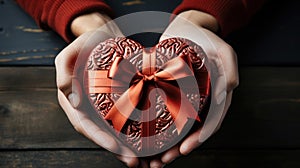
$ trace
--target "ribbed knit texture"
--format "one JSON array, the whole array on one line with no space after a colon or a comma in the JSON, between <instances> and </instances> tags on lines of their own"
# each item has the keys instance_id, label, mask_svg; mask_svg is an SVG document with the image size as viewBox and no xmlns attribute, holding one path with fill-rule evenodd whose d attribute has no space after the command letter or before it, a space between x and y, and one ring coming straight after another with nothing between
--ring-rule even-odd
<instances>
[{"instance_id":1,"label":"ribbed knit texture","mask_svg":"<svg viewBox=\"0 0 300 168\"><path fill-rule=\"evenodd\" d=\"M74 39L74 38L70 30L70 25L73 19L82 14L96 11L103 12L110 16L111 16L113 12L110 7L101 0L32 0L17 0L21 7L25 9L35 20L41 28L47 29L51 28L59 34L68 42ZM224 37L229 33L245 25L259 8L261 7L265 0L183 0L181 4L173 11L174 14L178 14L184 11L191 10L197 10L205 12L210 14L214 16L217 20L219 24L220 28L219 32L221 33L220 35Z\"/></svg>"},{"instance_id":2,"label":"ribbed knit texture","mask_svg":"<svg viewBox=\"0 0 300 168\"><path fill-rule=\"evenodd\" d=\"M263 4L265 0L183 0L181 4L175 9L173 13L178 15L180 13L184 11L191 10L197 10L205 12L210 14L216 18L219 24L221 36L225 36L231 32L243 26L248 23L251 18L256 12Z\"/></svg>"},{"instance_id":3,"label":"ribbed knit texture","mask_svg":"<svg viewBox=\"0 0 300 168\"><path fill-rule=\"evenodd\" d=\"M39 26L45 29L52 29L57 32L61 36L62 36L65 41L69 42L73 40L74 38L70 30L70 25L73 19L80 15L87 13L98 11L103 12L109 15L113 13L110 7L101 0L83 0L85 1L79 0L17 0L21 7L29 13L35 20Z\"/></svg>"}]
</instances>

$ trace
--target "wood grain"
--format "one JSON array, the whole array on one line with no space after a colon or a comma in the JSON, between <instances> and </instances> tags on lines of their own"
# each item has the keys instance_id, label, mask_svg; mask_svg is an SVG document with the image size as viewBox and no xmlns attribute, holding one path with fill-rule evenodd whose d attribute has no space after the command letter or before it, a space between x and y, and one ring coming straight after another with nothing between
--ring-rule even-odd
<instances>
[{"instance_id":1,"label":"wood grain","mask_svg":"<svg viewBox=\"0 0 300 168\"><path fill-rule=\"evenodd\" d=\"M52 67L44 67L34 66L32 67L1 67L0 70L0 78L1 76L0 85L0 90L1 90L5 91L10 90L33 89L49 88L55 89L56 87L56 82L55 69Z\"/></svg>"},{"instance_id":2,"label":"wood grain","mask_svg":"<svg viewBox=\"0 0 300 168\"><path fill-rule=\"evenodd\" d=\"M300 126L300 67L266 67L266 65L299 65L300 61L298 47L299 35L299 1L292 1L284 4L279 1L267 5L263 12L259 13L247 27L233 34L227 40L235 49L239 57L239 65L264 65L259 67L241 67L240 72L240 86L235 90L232 104L220 130L199 148L191 154L175 161L166 167L256 167L300 167L300 136L299 132ZM55 57L59 51L67 45L57 34L52 31L41 30L30 16L25 13L13 0L0 0L0 157L0 167L122 167L126 167L110 153L100 148L75 131L57 101L55 81L55 69L51 67L40 67L44 65L53 65ZM160 2L156 0L129 0L128 2L114 1L107 1L119 16L143 10L150 10L171 12L182 0ZM134 39L141 42L145 41L151 45L155 44L159 36L139 34ZM14 67L22 64L23 67ZM24 67L29 65L34 67Z\"/></svg>"},{"instance_id":3,"label":"wood grain","mask_svg":"<svg viewBox=\"0 0 300 168\"><path fill-rule=\"evenodd\" d=\"M65 150L59 151L0 151L0 168L17 168L22 167L26 168L33 167L39 167L37 168L44 167L71 167L94 168L92 167L109 168L116 167L125 168L126 166L115 158L111 153L101 150L96 150L98 151L92 150L93 151L81 150L80 151L76 150L71 151Z\"/></svg>"},{"instance_id":4,"label":"wood grain","mask_svg":"<svg viewBox=\"0 0 300 168\"><path fill-rule=\"evenodd\" d=\"M298 76L300 72L300 68L296 67L245 67L240 69L240 85L236 90L234 94L232 105L219 132L203 144L202 148L207 149L247 149L300 148L300 135L295 131L300 129L300 95L300 80ZM0 73L0 149L32 149L55 148L98 148L98 147L75 131L57 102L55 82L55 71L53 67L1 67Z\"/></svg>"},{"instance_id":5,"label":"wood grain","mask_svg":"<svg viewBox=\"0 0 300 168\"><path fill-rule=\"evenodd\" d=\"M74 130L67 118L64 112L60 107L57 101L57 93L55 81L55 69L52 67L0 67L0 124L0 148L9 149L45 148L61 148L84 147L82 148L91 147L96 148L96 146Z\"/></svg>"},{"instance_id":6,"label":"wood grain","mask_svg":"<svg viewBox=\"0 0 300 168\"><path fill-rule=\"evenodd\" d=\"M34 20L23 10L18 6L14 0L4 0L0 5L0 65L54 65L54 59L57 54L60 50L66 46L66 43L57 34L52 31L44 31L38 27Z\"/></svg>"},{"instance_id":7,"label":"wood grain","mask_svg":"<svg viewBox=\"0 0 300 168\"><path fill-rule=\"evenodd\" d=\"M213 167L222 168L226 167L235 168L263 168L267 167L282 168L286 168L299 167L300 165L299 159L300 151L298 150L277 150L275 151L257 150L198 150L189 155L182 157L166 166L166 168L199 167ZM5 168L32 167L86 167L90 168L97 167L104 168L125 167L124 164L119 161L108 152L101 150L70 150L52 151L47 150L43 151L0 151L0 167Z\"/></svg>"},{"instance_id":8,"label":"wood grain","mask_svg":"<svg viewBox=\"0 0 300 168\"><path fill-rule=\"evenodd\" d=\"M56 97L56 89L23 89L25 90L11 91L0 91L0 131L1 129L0 138L0 148L9 149L45 148L86 148L90 147L97 148L92 143L75 131L64 113L59 106Z\"/></svg>"},{"instance_id":9,"label":"wood grain","mask_svg":"<svg viewBox=\"0 0 300 168\"><path fill-rule=\"evenodd\" d=\"M300 150L197 150L187 156L182 157L175 161L167 167L173 168L192 167L213 167L222 168L226 167L235 168L254 168L252 167L259 168L274 167L278 168L293 167L299 167L300 165L299 159Z\"/></svg>"},{"instance_id":10,"label":"wood grain","mask_svg":"<svg viewBox=\"0 0 300 168\"><path fill-rule=\"evenodd\" d=\"M300 94L300 86L299 67L244 67L240 69L240 86L235 90L231 106L220 131L208 142L207 146L223 148L243 148L247 147L256 148L300 148L300 134L298 134L296 130L300 128Z\"/></svg>"}]
</instances>

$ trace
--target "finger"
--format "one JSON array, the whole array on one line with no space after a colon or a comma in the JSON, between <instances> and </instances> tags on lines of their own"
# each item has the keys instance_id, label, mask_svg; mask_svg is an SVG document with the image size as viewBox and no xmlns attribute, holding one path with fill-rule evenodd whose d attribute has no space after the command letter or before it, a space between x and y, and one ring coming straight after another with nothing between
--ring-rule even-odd
<instances>
[{"instance_id":1,"label":"finger","mask_svg":"<svg viewBox=\"0 0 300 168\"><path fill-rule=\"evenodd\" d=\"M55 60L57 79L57 83L58 89L62 90L62 91L66 96L74 107L76 108L80 105L81 101L82 94L80 85L77 79L77 77L81 78L79 72L85 65L87 57L96 45L98 45L100 41L107 39L109 37L104 32L98 31L93 32L89 32L84 34L79 37L73 42L63 50L59 53Z\"/></svg>"},{"instance_id":2,"label":"finger","mask_svg":"<svg viewBox=\"0 0 300 168\"><path fill-rule=\"evenodd\" d=\"M112 135L105 130L102 130L101 128L88 118L84 117L79 118L80 124L83 129L81 132L87 137L98 145L112 152L117 153L119 152L120 148L120 147L119 143L117 143ZM78 115L79 117L81 116L79 115Z\"/></svg>"},{"instance_id":3,"label":"finger","mask_svg":"<svg viewBox=\"0 0 300 168\"><path fill-rule=\"evenodd\" d=\"M180 148L180 152L184 152L188 153L195 148L196 148L202 144L207 138L213 134L219 129L230 106L232 98L232 91L228 92L230 93L226 93L226 96L223 109L220 114L216 114L212 117L208 116L207 119L208 120L208 118L213 118L209 121L205 121L205 123L203 127L195 132L187 138L186 139L182 144ZM217 116L222 115L219 117Z\"/></svg>"},{"instance_id":4,"label":"finger","mask_svg":"<svg viewBox=\"0 0 300 168\"><path fill-rule=\"evenodd\" d=\"M129 167L138 167L140 163L139 164L139 160L132 151L127 148L128 147L122 146L120 150L121 150L121 154L116 156L118 157L117 158L123 162Z\"/></svg>"},{"instance_id":5,"label":"finger","mask_svg":"<svg viewBox=\"0 0 300 168\"><path fill-rule=\"evenodd\" d=\"M206 29L201 29L201 31L206 35L202 35L203 44L201 45L200 45L206 53L209 59L213 61L216 64L217 68L217 72L221 75L225 74L226 80L226 89L229 93L229 91L234 89L238 84L238 66L237 57L236 53L233 48L219 37L217 36L212 32ZM197 43L201 44L201 42Z\"/></svg>"},{"instance_id":6,"label":"finger","mask_svg":"<svg viewBox=\"0 0 300 168\"><path fill-rule=\"evenodd\" d=\"M219 76L214 82L212 79L212 97L208 113L206 118L204 121L202 128L193 134L189 136L189 143L193 145L187 147L188 149L192 149L198 146L198 142L200 144L207 140L216 130L216 129L225 116L226 112L225 106L226 102L229 106L230 99L229 101L226 100L228 96L227 95L226 87L224 87L225 83L224 78L224 74L223 76ZM191 151L187 150L187 154Z\"/></svg>"},{"instance_id":7,"label":"finger","mask_svg":"<svg viewBox=\"0 0 300 168\"><path fill-rule=\"evenodd\" d=\"M102 130L96 125L91 121L82 115L80 111L74 109L61 90L58 90L58 99L63 109L67 115L70 121L76 130L84 135L88 138L90 139L98 145L105 148L106 149L113 152L118 153L121 151L122 155L121 154L118 158L125 163L130 167L135 167L137 166L139 162L137 158L135 157L134 153L125 147L120 146L114 139L112 136L105 131Z\"/></svg>"},{"instance_id":8,"label":"finger","mask_svg":"<svg viewBox=\"0 0 300 168\"><path fill-rule=\"evenodd\" d=\"M207 55L207 60L206 65L208 69L210 76L211 80L212 92L212 96L213 100L211 101L215 101L218 105L222 103L225 100L226 96L227 89L226 74L224 66L225 63L228 63L222 60L216 50L215 50L214 54L211 54ZM213 38L217 38L213 41L219 41L222 40L216 37L215 37Z\"/></svg>"},{"instance_id":9,"label":"finger","mask_svg":"<svg viewBox=\"0 0 300 168\"><path fill-rule=\"evenodd\" d=\"M84 135L94 142L98 145L110 151L114 152L118 152L119 148L117 147L119 146L112 136L108 133L100 128L93 122L78 110L74 109L61 90L58 90L58 96L59 102L67 115L70 121L76 130Z\"/></svg>"},{"instance_id":10,"label":"finger","mask_svg":"<svg viewBox=\"0 0 300 168\"><path fill-rule=\"evenodd\" d=\"M225 105L223 113L219 122L217 126L215 131L214 132L214 133L219 130L220 127L223 121L225 116L226 116L226 114L228 111L230 104L231 104L232 96L233 91L229 91L231 92L227 93Z\"/></svg>"},{"instance_id":11,"label":"finger","mask_svg":"<svg viewBox=\"0 0 300 168\"><path fill-rule=\"evenodd\" d=\"M226 79L227 91L228 92L232 91L232 90L238 86L239 80L238 70L237 57L235 52L231 46L225 43L218 49L217 53L219 57L220 58L221 58L223 65Z\"/></svg>"},{"instance_id":12,"label":"finger","mask_svg":"<svg viewBox=\"0 0 300 168\"><path fill-rule=\"evenodd\" d=\"M198 147L202 144L199 140L199 136L200 136L201 129L199 129L195 132L194 132L185 139L181 144L179 149L180 153L180 154L185 155L189 154L190 152Z\"/></svg>"},{"instance_id":13,"label":"finger","mask_svg":"<svg viewBox=\"0 0 300 168\"><path fill-rule=\"evenodd\" d=\"M87 38L91 33L86 33L75 40L65 48L58 54L55 60L56 74L56 80L58 88L63 91L64 94L67 95L71 92L72 79L75 63L82 47Z\"/></svg>"},{"instance_id":14,"label":"finger","mask_svg":"<svg viewBox=\"0 0 300 168\"><path fill-rule=\"evenodd\" d=\"M119 155L118 154L117 158L128 166L128 167L132 168L137 167L139 166L139 162L138 158L125 156Z\"/></svg>"},{"instance_id":15,"label":"finger","mask_svg":"<svg viewBox=\"0 0 300 168\"><path fill-rule=\"evenodd\" d=\"M93 49L97 45L101 42L111 37L106 33L102 31L96 30L98 31L84 33L84 34L80 36L60 52L57 56L55 60L56 72L57 75L56 78L58 88L64 92L66 96L67 95L71 92L72 78L72 76L76 76L78 75L76 71L73 70L75 70L75 66L77 66L77 69L81 68L86 65L85 64L87 57Z\"/></svg>"},{"instance_id":16,"label":"finger","mask_svg":"<svg viewBox=\"0 0 300 168\"><path fill-rule=\"evenodd\" d=\"M77 118L74 111L74 109L70 104L70 103L65 96L63 92L59 89L58 90L57 94L58 98L58 101L60 105L64 111L67 116L69 120L73 126L75 130L81 133L82 128L78 128L80 127L79 122L78 116Z\"/></svg>"},{"instance_id":17,"label":"finger","mask_svg":"<svg viewBox=\"0 0 300 168\"><path fill-rule=\"evenodd\" d=\"M161 160L157 159L153 160L151 160L150 163L150 168L162 168L164 165Z\"/></svg>"},{"instance_id":18,"label":"finger","mask_svg":"<svg viewBox=\"0 0 300 168\"><path fill-rule=\"evenodd\" d=\"M227 91L226 79L224 69L222 64L221 59L217 58L216 59L215 58L213 62L214 63L210 62L210 72L212 83L211 82L213 93L213 101L216 101L216 104L220 105L225 99L226 97L226 89Z\"/></svg>"},{"instance_id":19,"label":"finger","mask_svg":"<svg viewBox=\"0 0 300 168\"><path fill-rule=\"evenodd\" d=\"M162 155L161 160L163 163L168 164L172 162L174 160L181 155L179 149L179 145L177 145L168 150Z\"/></svg>"},{"instance_id":20,"label":"finger","mask_svg":"<svg viewBox=\"0 0 300 168\"><path fill-rule=\"evenodd\" d=\"M67 96L68 99L73 107L74 108L76 109L77 108L81 105L82 101L82 90L79 82L76 77L75 79L73 76L72 81L72 90L70 94L68 95Z\"/></svg>"},{"instance_id":21,"label":"finger","mask_svg":"<svg viewBox=\"0 0 300 168\"><path fill-rule=\"evenodd\" d=\"M145 159L140 159L139 166L137 167L142 168L149 168L150 164L149 166L149 161Z\"/></svg>"}]
</instances>

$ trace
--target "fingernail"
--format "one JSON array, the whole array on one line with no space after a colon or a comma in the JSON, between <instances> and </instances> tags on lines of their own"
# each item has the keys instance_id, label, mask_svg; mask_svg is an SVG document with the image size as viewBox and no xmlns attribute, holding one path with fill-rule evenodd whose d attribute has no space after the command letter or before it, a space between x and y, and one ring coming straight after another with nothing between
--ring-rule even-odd
<instances>
[{"instance_id":1,"label":"fingernail","mask_svg":"<svg viewBox=\"0 0 300 168\"><path fill-rule=\"evenodd\" d=\"M78 95L75 93L73 92L68 95L68 99L71 104L74 108L77 108L79 105L80 101Z\"/></svg>"},{"instance_id":2,"label":"fingernail","mask_svg":"<svg viewBox=\"0 0 300 168\"><path fill-rule=\"evenodd\" d=\"M220 104L225 100L226 96L226 91L222 91L219 95L218 94L216 98L217 104Z\"/></svg>"},{"instance_id":3,"label":"fingernail","mask_svg":"<svg viewBox=\"0 0 300 168\"><path fill-rule=\"evenodd\" d=\"M72 77L72 91L68 96L68 98L71 104L74 108L78 108L80 106L82 93L79 81L74 77L73 79Z\"/></svg>"}]
</instances>

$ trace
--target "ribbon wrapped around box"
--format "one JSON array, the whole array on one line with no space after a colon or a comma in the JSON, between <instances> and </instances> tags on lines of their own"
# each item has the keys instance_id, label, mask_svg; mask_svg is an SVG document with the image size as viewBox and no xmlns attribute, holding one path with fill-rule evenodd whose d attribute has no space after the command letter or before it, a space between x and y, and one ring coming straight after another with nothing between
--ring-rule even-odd
<instances>
[{"instance_id":1,"label":"ribbon wrapped around box","mask_svg":"<svg viewBox=\"0 0 300 168\"><path fill-rule=\"evenodd\" d=\"M205 54L201 47L186 39L178 38L172 38L162 41L155 46L149 49L145 49L142 45L130 39L119 37L114 39L109 39L97 45L90 55L87 61L84 80L85 84L85 91L89 98L91 104L101 119L107 123L116 136L138 154L150 155L162 152L180 141L196 124L199 128L207 115L210 98L210 81L208 72L205 66Z\"/></svg>"}]
</instances>

